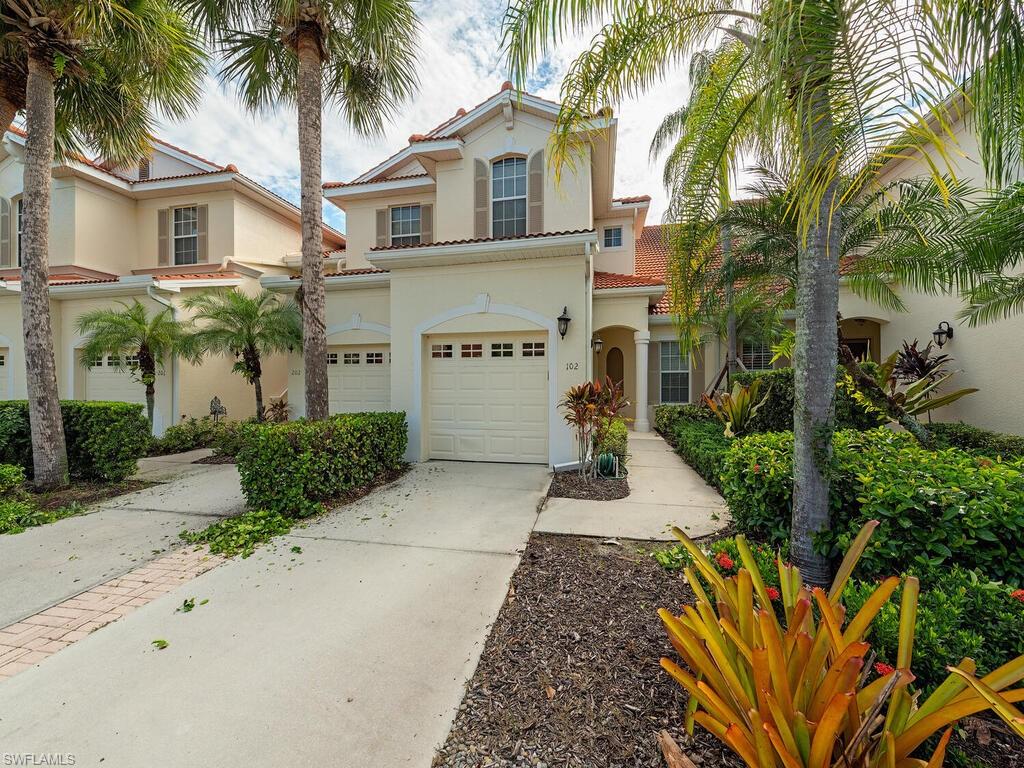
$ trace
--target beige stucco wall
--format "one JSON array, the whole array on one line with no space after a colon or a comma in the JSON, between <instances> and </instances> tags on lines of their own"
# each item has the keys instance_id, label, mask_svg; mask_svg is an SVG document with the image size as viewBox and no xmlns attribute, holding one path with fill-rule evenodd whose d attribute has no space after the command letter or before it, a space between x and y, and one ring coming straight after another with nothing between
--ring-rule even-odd
<instances>
[{"instance_id":1,"label":"beige stucco wall","mask_svg":"<svg viewBox=\"0 0 1024 768\"><path fill-rule=\"evenodd\" d=\"M137 213L136 202L130 198L80 179L64 179L55 181L53 207L55 228L59 217L71 214L73 218L74 236L73 252L64 253L57 249L51 249L51 263L72 264L114 274L122 274L134 267L139 246L136 227ZM57 190L57 184L63 182L68 185L66 190Z\"/></svg>"},{"instance_id":2,"label":"beige stucco wall","mask_svg":"<svg viewBox=\"0 0 1024 768\"><path fill-rule=\"evenodd\" d=\"M301 230L297 224L241 195L235 195L233 202L233 227L234 241L231 253L234 260L255 265L280 265L284 257L289 254L300 254L302 245ZM211 249L211 260L214 253Z\"/></svg>"},{"instance_id":3,"label":"beige stucco wall","mask_svg":"<svg viewBox=\"0 0 1024 768\"><path fill-rule=\"evenodd\" d=\"M208 259L210 263L218 263L235 254L234 224L235 194L230 191L195 193L183 191L172 196L140 200L137 204L137 219L138 247L133 269L149 269L158 267L158 211L162 209L195 205L208 205Z\"/></svg>"},{"instance_id":4,"label":"beige stucco wall","mask_svg":"<svg viewBox=\"0 0 1024 768\"><path fill-rule=\"evenodd\" d=\"M435 194L429 190L424 192L391 196L386 198L352 201L346 204L346 269L365 268L371 266L366 257L367 252L376 245L376 210L386 208L407 205L434 205L434 217L436 225L438 207ZM435 241L440 239L435 230Z\"/></svg>"},{"instance_id":5,"label":"beige stucco wall","mask_svg":"<svg viewBox=\"0 0 1024 768\"><path fill-rule=\"evenodd\" d=\"M635 274L635 244L634 221L632 215L627 217L602 218L595 221L598 241L597 252L594 259L594 270L624 274ZM604 229L617 226L622 227L622 246L611 248L604 247Z\"/></svg>"}]
</instances>

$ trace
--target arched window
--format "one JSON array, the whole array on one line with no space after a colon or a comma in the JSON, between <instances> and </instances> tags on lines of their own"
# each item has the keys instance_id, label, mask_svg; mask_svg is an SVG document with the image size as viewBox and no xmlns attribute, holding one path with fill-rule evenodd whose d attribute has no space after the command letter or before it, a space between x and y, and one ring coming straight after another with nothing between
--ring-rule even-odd
<instances>
[{"instance_id":1,"label":"arched window","mask_svg":"<svg viewBox=\"0 0 1024 768\"><path fill-rule=\"evenodd\" d=\"M527 160L522 157L508 157L495 161L492 165L492 236L496 238L522 236L526 234L527 228Z\"/></svg>"}]
</instances>

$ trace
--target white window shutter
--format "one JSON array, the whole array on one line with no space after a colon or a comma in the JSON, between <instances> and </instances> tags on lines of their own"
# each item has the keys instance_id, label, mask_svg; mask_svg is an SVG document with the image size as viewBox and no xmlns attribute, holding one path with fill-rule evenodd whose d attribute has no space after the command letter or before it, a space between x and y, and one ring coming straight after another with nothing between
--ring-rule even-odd
<instances>
[{"instance_id":1,"label":"white window shutter","mask_svg":"<svg viewBox=\"0 0 1024 768\"><path fill-rule=\"evenodd\" d=\"M208 248L208 205L199 205L197 208L197 263L208 263L209 259Z\"/></svg>"},{"instance_id":2,"label":"white window shutter","mask_svg":"<svg viewBox=\"0 0 1024 768\"><path fill-rule=\"evenodd\" d=\"M376 209L376 247L380 248L385 247L389 244L388 229L388 209Z\"/></svg>"},{"instance_id":3,"label":"white window shutter","mask_svg":"<svg viewBox=\"0 0 1024 768\"><path fill-rule=\"evenodd\" d=\"M487 238L489 234L489 168L488 163L478 157L474 162L474 238Z\"/></svg>"},{"instance_id":4,"label":"white window shutter","mask_svg":"<svg viewBox=\"0 0 1024 768\"><path fill-rule=\"evenodd\" d=\"M433 238L432 205L420 205L421 231L420 242L424 244L433 242Z\"/></svg>"},{"instance_id":5,"label":"white window shutter","mask_svg":"<svg viewBox=\"0 0 1024 768\"><path fill-rule=\"evenodd\" d=\"M544 232L544 219L543 215L544 203L544 150L539 150L530 157L528 165L528 198L527 231L530 235Z\"/></svg>"},{"instance_id":6,"label":"white window shutter","mask_svg":"<svg viewBox=\"0 0 1024 768\"><path fill-rule=\"evenodd\" d=\"M170 262L171 240L169 231L170 229L170 209L162 209L157 211L158 215L158 266L168 266Z\"/></svg>"},{"instance_id":7,"label":"white window shutter","mask_svg":"<svg viewBox=\"0 0 1024 768\"><path fill-rule=\"evenodd\" d=\"M0 197L0 267L10 267L12 254L12 207L10 201L5 198Z\"/></svg>"}]
</instances>

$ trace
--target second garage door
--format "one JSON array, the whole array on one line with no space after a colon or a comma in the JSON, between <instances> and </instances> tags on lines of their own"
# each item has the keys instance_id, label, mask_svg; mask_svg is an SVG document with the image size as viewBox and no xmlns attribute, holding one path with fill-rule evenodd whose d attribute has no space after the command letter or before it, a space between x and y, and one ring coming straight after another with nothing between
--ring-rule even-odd
<instances>
[{"instance_id":1,"label":"second garage door","mask_svg":"<svg viewBox=\"0 0 1024 768\"><path fill-rule=\"evenodd\" d=\"M431 458L439 459L547 464L548 460L548 411L547 334L510 335L431 336L427 345L428 391L428 453Z\"/></svg>"},{"instance_id":2,"label":"second garage door","mask_svg":"<svg viewBox=\"0 0 1024 768\"><path fill-rule=\"evenodd\" d=\"M388 346L338 346L328 348L329 409L331 413L348 413L370 411L387 411L390 405L390 351Z\"/></svg>"},{"instance_id":3,"label":"second garage door","mask_svg":"<svg viewBox=\"0 0 1024 768\"><path fill-rule=\"evenodd\" d=\"M86 399L97 401L114 401L145 404L145 388L132 368L138 363L134 357L129 357L123 360L115 356L107 355L91 361L86 373Z\"/></svg>"}]
</instances>

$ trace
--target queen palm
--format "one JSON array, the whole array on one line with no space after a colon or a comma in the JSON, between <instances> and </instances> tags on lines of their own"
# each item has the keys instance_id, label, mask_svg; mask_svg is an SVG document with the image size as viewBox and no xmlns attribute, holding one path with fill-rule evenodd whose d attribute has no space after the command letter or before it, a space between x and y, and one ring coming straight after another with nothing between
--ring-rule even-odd
<instances>
[{"instance_id":1,"label":"queen palm","mask_svg":"<svg viewBox=\"0 0 1024 768\"><path fill-rule=\"evenodd\" d=\"M63 153L90 146L114 164L136 160L148 151L152 124L149 107L155 104L170 116L180 116L196 104L198 83L205 67L205 55L170 0L138 0L127 6L114 0L0 0L0 23L4 24L4 72L25 73L24 102L27 132L23 195L23 253L21 297L35 481L43 487L67 483L67 460L58 397L47 284L49 254L50 176L56 147ZM17 98L17 84L4 96Z\"/></svg>"},{"instance_id":2,"label":"queen palm","mask_svg":"<svg viewBox=\"0 0 1024 768\"><path fill-rule=\"evenodd\" d=\"M189 332L184 341L183 352L187 357L197 360L208 354L217 354L235 358L233 370L243 376L254 388L257 420L264 420L264 408L261 376L263 358L269 355L284 353L302 346L302 318L295 303L291 300L283 301L276 295L264 290L252 297L238 291L211 291L185 299L184 306L194 312Z\"/></svg>"},{"instance_id":3,"label":"queen palm","mask_svg":"<svg viewBox=\"0 0 1024 768\"><path fill-rule=\"evenodd\" d=\"M586 144L597 110L633 95L670 73L676 64L723 34L743 44L742 82L731 94L750 97L742 113L753 117L760 156L785 155L794 183L799 255L796 288L794 471L792 554L808 581L824 585L829 579L829 562L813 546L813 534L829 527L829 484L837 359L836 345L819 341L836 338L842 222L836 214L848 196L871 186L886 161L923 147L934 149L933 173L938 180L947 164L951 114L959 102L943 99L965 81L977 108L984 109L999 98L1019 100L1015 89L1024 66L1024 25L1016 3L967 3L944 0L929 4L879 2L875 0L756 0L740 5L728 0L656 0L650 3L622 3L611 0L567 4L558 0L516 0L504 20L510 64L519 83L553 42L607 20L586 52L571 65L562 86L562 105L553 142L552 162L558 166ZM711 220L714 198L711 176L726 153L733 131L728 122L708 118L706 150L680 168L682 178L673 210L679 221ZM999 34L1012 33L1013 56L1002 56ZM1005 143L1005 132L997 125L986 132L997 147ZM993 150L987 158L995 164L1003 163L1003 155Z\"/></svg>"},{"instance_id":4,"label":"queen palm","mask_svg":"<svg viewBox=\"0 0 1024 768\"><path fill-rule=\"evenodd\" d=\"M297 107L300 168L302 236L302 282L299 305L303 318L305 409L306 417L319 420L328 416L326 305L323 280L322 205L322 112L324 99L338 106L346 123L362 135L380 132L385 121L414 90L416 83L414 64L418 23L410 0L183 0L199 23L207 29L224 56L223 79L237 83L243 102L252 112L271 108L284 101Z\"/></svg>"},{"instance_id":5,"label":"queen palm","mask_svg":"<svg viewBox=\"0 0 1024 768\"><path fill-rule=\"evenodd\" d=\"M144 388L148 419L152 430L155 407L155 387L157 374L168 359L179 354L183 338L182 328L170 307L152 313L136 298L131 304L119 302L120 309L104 308L93 310L78 317L75 323L76 332L87 337L81 349L81 363L88 368L94 360L110 355L127 369Z\"/></svg>"}]
</instances>

